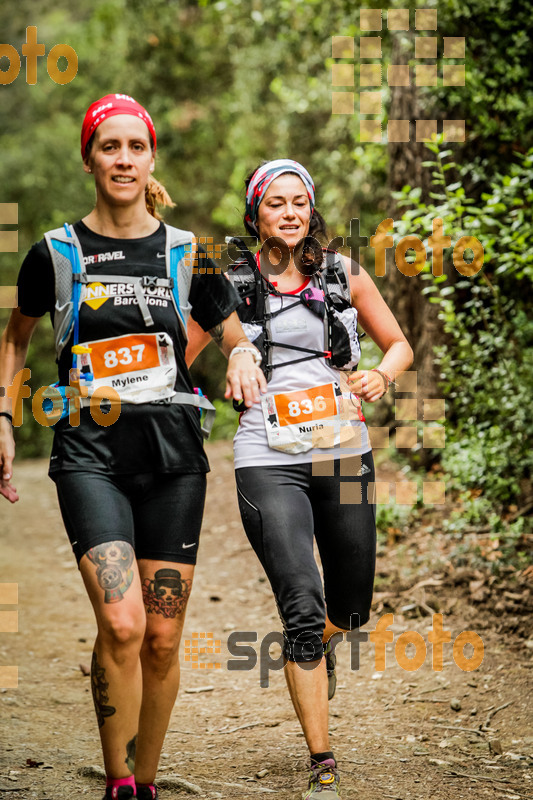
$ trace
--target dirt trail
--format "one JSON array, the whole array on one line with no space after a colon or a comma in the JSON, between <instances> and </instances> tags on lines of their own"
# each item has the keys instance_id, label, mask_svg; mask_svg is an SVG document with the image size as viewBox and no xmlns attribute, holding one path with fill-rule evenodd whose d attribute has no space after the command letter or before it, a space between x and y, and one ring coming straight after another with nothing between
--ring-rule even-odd
<instances>
[{"instance_id":1,"label":"dirt trail","mask_svg":"<svg viewBox=\"0 0 533 800\"><path fill-rule=\"evenodd\" d=\"M464 630L477 630L484 642L484 660L478 671L464 672L454 662L451 645L445 645L443 670L434 672L428 636L431 616L408 617L413 610L409 592L391 626L395 642L387 645L386 671L376 672L372 642L360 644L360 669L350 669L350 647L346 642L338 647L338 691L330 706L332 743L343 772L343 800L431 800L522 798L533 797L531 705L532 665L522 636L497 633L501 620L468 603L430 573L412 574L411 587L419 581L438 580L415 589L415 612L428 605L427 590L438 596L446 627L454 638ZM234 631L257 631L256 653L267 632L280 630L275 606L259 565L242 532L235 496L230 444L216 442L208 447L212 468L200 556L183 639L191 640L193 633L211 633L222 642L222 654L200 656L202 664L220 662L220 669L182 664L182 684L161 761L162 800L188 793L171 782L178 776L194 785L187 792L203 798L252 798L262 795L286 800L300 798L305 781L306 752L303 738L289 703L282 671L270 671L269 688L261 688L259 665L248 671L228 670L227 636ZM0 666L19 665L19 689L0 689L0 800L72 800L81 796L100 800L102 781L89 767L101 764L89 682L78 665L89 665L94 634L93 617L62 527L52 482L47 478L45 461L19 463L15 482L23 499L13 507L2 504L0 582L19 584L19 633L0 633ZM419 631L428 646L425 662L415 673L401 668L395 657L395 643L405 630ZM380 557L381 582L368 632L386 610L383 592L394 592L392 559Z\"/></svg>"}]
</instances>

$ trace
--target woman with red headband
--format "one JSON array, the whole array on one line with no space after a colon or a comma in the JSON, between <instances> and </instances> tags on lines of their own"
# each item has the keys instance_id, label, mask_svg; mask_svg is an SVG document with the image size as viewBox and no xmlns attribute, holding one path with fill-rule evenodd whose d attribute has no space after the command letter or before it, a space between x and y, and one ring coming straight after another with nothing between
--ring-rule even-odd
<instances>
[{"instance_id":1,"label":"woman with red headband","mask_svg":"<svg viewBox=\"0 0 533 800\"><path fill-rule=\"evenodd\" d=\"M209 468L202 444L200 409L208 404L194 392L185 362L186 328L189 315L214 339L228 359L226 396L251 404L258 399L263 377L255 362L258 354L243 334L235 309L240 300L209 259L202 260L202 274L195 270L193 234L162 224L155 204L172 205L166 191L152 178L157 136L149 113L128 95L105 96L88 108L80 135L84 171L94 176L97 200L91 213L73 225L44 234L46 238L33 246L23 262L18 281L19 301L0 343L0 385L9 386L23 367L30 339L39 318L49 311L53 320L58 358L59 384L49 390L52 415L58 411L49 474L56 484L62 516L96 617L98 631L92 660L92 687L107 777L105 800L153 800L158 796L154 783L159 757L179 683L178 649L194 572L205 494L205 474ZM0 397L0 492L12 503L19 498L11 482L14 447L11 425L17 406Z\"/></svg>"},{"instance_id":2,"label":"woman with red headband","mask_svg":"<svg viewBox=\"0 0 533 800\"><path fill-rule=\"evenodd\" d=\"M254 257L239 239L234 240L242 254L228 274L242 297L238 312L245 331L262 353L262 368L269 381L267 395L243 411L233 447L239 503L244 529L269 578L284 629L285 674L291 698L309 749L311 768L305 799L336 800L340 797L340 778L328 735L328 699L333 697L336 683L334 645L344 633L368 622L372 596L375 560L375 510L373 496L374 466L360 401L374 402L381 398L395 378L411 364L413 352L370 277L358 266L334 251L323 250L317 238L327 241L325 222L315 208L315 187L309 172L295 160L281 159L260 165L247 179L244 223L248 233L260 240L260 249ZM381 363L375 369L358 371L359 350L357 319L383 352ZM203 332L191 322L187 356L189 364L206 341ZM323 582L312 552L316 541L324 573Z\"/></svg>"}]
</instances>

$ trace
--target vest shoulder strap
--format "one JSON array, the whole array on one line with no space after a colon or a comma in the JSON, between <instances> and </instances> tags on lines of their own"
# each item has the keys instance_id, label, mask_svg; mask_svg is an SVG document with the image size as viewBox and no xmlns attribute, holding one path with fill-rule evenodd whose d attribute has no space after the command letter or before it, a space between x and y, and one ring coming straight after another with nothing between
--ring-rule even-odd
<instances>
[{"instance_id":1,"label":"vest shoulder strap","mask_svg":"<svg viewBox=\"0 0 533 800\"><path fill-rule=\"evenodd\" d=\"M325 263L321 270L324 277L328 294L340 294L347 302L351 302L351 294L348 270L343 257L336 251L326 250L324 254Z\"/></svg>"},{"instance_id":2,"label":"vest shoulder strap","mask_svg":"<svg viewBox=\"0 0 533 800\"><path fill-rule=\"evenodd\" d=\"M184 335L187 339L187 323L190 309L189 297L193 271L193 263L192 244L195 237L191 231L182 230L165 224L166 236L166 265L167 275L172 281L172 295L174 307Z\"/></svg>"},{"instance_id":3,"label":"vest shoulder strap","mask_svg":"<svg viewBox=\"0 0 533 800\"><path fill-rule=\"evenodd\" d=\"M66 223L63 227L46 232L44 236L51 258L54 272L56 302L54 316L54 330L56 351L58 359L69 337L73 327L77 328L78 310L81 297L81 283L73 279L73 275L82 276L85 272L83 254L79 240L72 226Z\"/></svg>"}]
</instances>

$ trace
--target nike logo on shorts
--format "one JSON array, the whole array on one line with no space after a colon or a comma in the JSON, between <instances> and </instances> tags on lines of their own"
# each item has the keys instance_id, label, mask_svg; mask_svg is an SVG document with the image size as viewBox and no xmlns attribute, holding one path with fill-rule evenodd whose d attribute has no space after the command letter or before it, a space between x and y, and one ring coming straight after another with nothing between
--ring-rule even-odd
<instances>
[{"instance_id":1,"label":"nike logo on shorts","mask_svg":"<svg viewBox=\"0 0 533 800\"><path fill-rule=\"evenodd\" d=\"M194 543L188 544L182 544L182 548L185 549L192 547L197 543L192 542Z\"/></svg>"}]
</instances>

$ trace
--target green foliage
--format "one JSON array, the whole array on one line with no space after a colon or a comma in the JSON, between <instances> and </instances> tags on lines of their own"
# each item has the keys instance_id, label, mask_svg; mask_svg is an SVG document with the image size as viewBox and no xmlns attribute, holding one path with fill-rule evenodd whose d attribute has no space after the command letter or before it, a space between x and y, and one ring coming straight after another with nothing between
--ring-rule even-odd
<instances>
[{"instance_id":1,"label":"green foliage","mask_svg":"<svg viewBox=\"0 0 533 800\"><path fill-rule=\"evenodd\" d=\"M216 415L215 420L209 441L214 441L224 439L232 439L235 434L238 427L239 415L233 408L231 401L227 401L216 399L212 402L216 409Z\"/></svg>"},{"instance_id":2,"label":"green foliage","mask_svg":"<svg viewBox=\"0 0 533 800\"><path fill-rule=\"evenodd\" d=\"M483 244L485 259L483 270L473 277L453 281L446 274L433 278L427 265L423 277L427 282L424 292L439 308L447 340L434 347L441 372L441 385L447 405L446 444L441 463L454 486L468 503L471 489L480 491L486 503L479 521L489 521L493 526L509 506L518 506L531 491L533 451L525 433L530 428L529 409L533 390L533 356L530 348L533 337L533 322L530 315L531 283L533 276L533 213L532 208L533 150L524 156L518 154L505 174L497 174L478 204L467 197L461 181L446 186L446 173L457 166L449 160L451 150L441 151L438 144L429 144L435 158L425 165L433 170L434 188L431 204L423 206L416 191L406 187L398 196L398 203L411 206L402 217L402 230L416 227L429 236L435 217L444 220L444 234L451 236L452 244L465 235L473 235ZM467 513L480 510L479 503Z\"/></svg>"}]
</instances>

